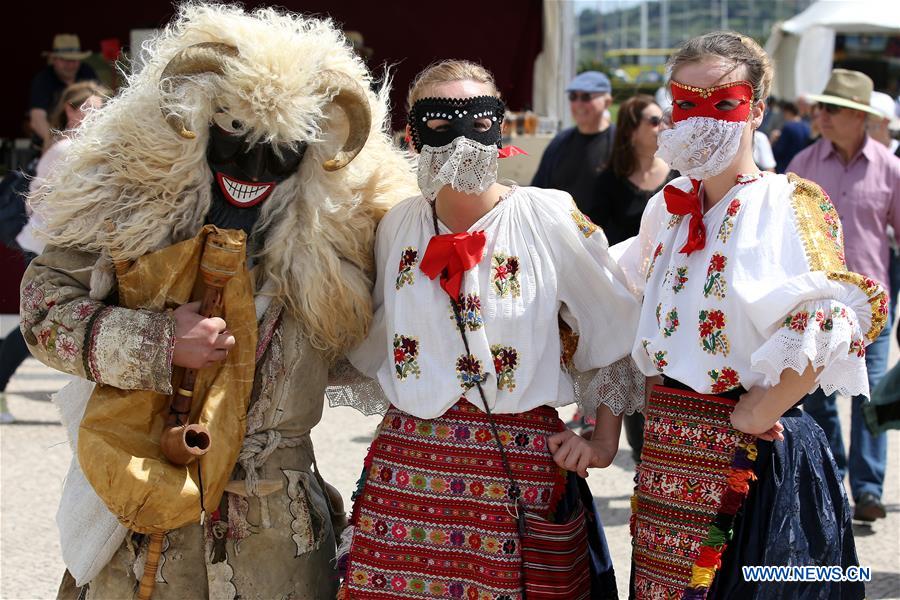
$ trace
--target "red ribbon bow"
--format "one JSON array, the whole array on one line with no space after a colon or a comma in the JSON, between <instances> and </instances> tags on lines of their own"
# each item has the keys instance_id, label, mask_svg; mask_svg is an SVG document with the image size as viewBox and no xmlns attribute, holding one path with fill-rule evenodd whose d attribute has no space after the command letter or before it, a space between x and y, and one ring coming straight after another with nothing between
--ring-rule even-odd
<instances>
[{"instance_id":1,"label":"red ribbon bow","mask_svg":"<svg viewBox=\"0 0 900 600\"><path fill-rule=\"evenodd\" d=\"M706 233L701 206L701 201L699 193L700 181L691 178L692 190L687 192L674 185L667 185L664 189L664 196L668 212L674 215L690 215L689 229L687 241L679 252L687 254L705 248Z\"/></svg>"},{"instance_id":2,"label":"red ribbon bow","mask_svg":"<svg viewBox=\"0 0 900 600\"><path fill-rule=\"evenodd\" d=\"M480 262L483 256L486 239L483 230L472 233L445 234L432 237L420 264L420 270L432 280L440 274L440 285L453 301L458 300L461 287L463 274Z\"/></svg>"}]
</instances>

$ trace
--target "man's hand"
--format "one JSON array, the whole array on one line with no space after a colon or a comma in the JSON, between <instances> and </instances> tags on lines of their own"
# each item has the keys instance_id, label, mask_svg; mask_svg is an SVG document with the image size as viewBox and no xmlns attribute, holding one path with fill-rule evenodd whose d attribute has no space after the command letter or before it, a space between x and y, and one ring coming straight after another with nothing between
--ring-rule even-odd
<instances>
[{"instance_id":1,"label":"man's hand","mask_svg":"<svg viewBox=\"0 0 900 600\"><path fill-rule=\"evenodd\" d=\"M225 321L219 317L205 318L198 313L200 302L193 302L181 306L173 311L176 320L175 341L173 356L173 365L186 368L199 369L214 365L224 360L227 356L228 352L235 344L235 338L227 331Z\"/></svg>"},{"instance_id":2,"label":"man's hand","mask_svg":"<svg viewBox=\"0 0 900 600\"><path fill-rule=\"evenodd\" d=\"M560 467L573 472L584 478L588 477L587 468L603 468L611 465L617 449L611 449L599 440L587 440L570 430L566 430L555 434L548 439L549 448L556 464Z\"/></svg>"}]
</instances>

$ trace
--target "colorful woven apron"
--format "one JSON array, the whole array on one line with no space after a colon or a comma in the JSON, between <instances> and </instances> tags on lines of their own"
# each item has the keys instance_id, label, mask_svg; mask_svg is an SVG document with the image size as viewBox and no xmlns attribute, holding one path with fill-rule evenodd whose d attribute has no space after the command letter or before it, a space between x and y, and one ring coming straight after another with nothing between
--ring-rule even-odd
<instances>
[{"instance_id":1,"label":"colorful woven apron","mask_svg":"<svg viewBox=\"0 0 900 600\"><path fill-rule=\"evenodd\" d=\"M637 599L705 598L720 563L722 553L731 536L734 518L748 493L756 454L755 437L736 431L731 425L729 417L737 400L656 385L653 390L645 411L644 441L641 463L637 469L635 494L632 499L632 519L634 590Z\"/></svg>"},{"instance_id":2,"label":"colorful woven apron","mask_svg":"<svg viewBox=\"0 0 900 600\"><path fill-rule=\"evenodd\" d=\"M477 600L513 600L521 597L521 554L516 522L508 510L510 481L502 467L499 450L484 412L462 399L441 417L429 420L416 418L393 407L387 412L367 459L368 475L361 494L354 507L355 530L348 563L345 596L354 599L419 598L457 598ZM494 414L494 419L512 469L528 509L545 518L564 488L565 474L554 463L547 447L547 437L563 429L555 408L540 407L523 414Z\"/></svg>"}]
</instances>

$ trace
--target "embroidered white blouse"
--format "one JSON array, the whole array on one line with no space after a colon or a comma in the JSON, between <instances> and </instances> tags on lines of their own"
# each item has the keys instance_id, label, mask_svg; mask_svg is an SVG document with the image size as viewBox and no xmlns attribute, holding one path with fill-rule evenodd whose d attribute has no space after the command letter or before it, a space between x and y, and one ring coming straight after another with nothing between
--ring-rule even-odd
<instances>
[{"instance_id":1,"label":"embroidered white blouse","mask_svg":"<svg viewBox=\"0 0 900 600\"><path fill-rule=\"evenodd\" d=\"M817 381L826 393L868 394L864 347L880 333L887 316L887 296L875 281L846 270L843 255L843 238L839 218L827 195L817 185L794 176L768 175L754 178L744 176L703 218L706 230L706 246L688 255L678 252L686 242L690 216L678 217L667 212L663 191L650 200L643 216L639 235L612 248L635 293L644 295L643 308L631 357L646 375L664 374L702 393L721 393L738 387L773 386L787 367L803 373L810 360L815 367L825 367ZM688 192L690 180L682 177L671 183Z\"/></svg>"},{"instance_id":2,"label":"embroidered white blouse","mask_svg":"<svg viewBox=\"0 0 900 600\"><path fill-rule=\"evenodd\" d=\"M584 403L595 408L598 397L617 414L636 410L644 398L634 398L634 390L600 390L601 385L624 381L640 308L609 252L604 233L578 212L568 193L534 188L513 188L507 197L471 227L470 231L485 231L486 243L482 261L464 274L461 294L465 308L461 314L472 354L467 356L449 298L436 280L430 280L418 267L434 231L432 207L422 196L409 199L392 208L378 226L375 256L379 270L374 295L375 316L368 338L348 358L363 375L377 379L391 405L420 418L438 418L463 396L478 407L483 405L474 381L480 379L489 405L495 413L519 413L542 405L561 406L575 401L574 379L561 363L559 316L580 336L572 362L575 370L589 374L594 384L583 388L595 398ZM451 233L441 223L440 233Z\"/></svg>"}]
</instances>

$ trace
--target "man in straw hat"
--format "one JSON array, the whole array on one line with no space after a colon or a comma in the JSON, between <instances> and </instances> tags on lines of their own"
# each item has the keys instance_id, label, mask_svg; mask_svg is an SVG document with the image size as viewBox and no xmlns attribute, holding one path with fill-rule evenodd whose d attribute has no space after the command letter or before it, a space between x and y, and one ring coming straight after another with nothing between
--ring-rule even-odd
<instances>
[{"instance_id":1,"label":"man in straw hat","mask_svg":"<svg viewBox=\"0 0 900 600\"><path fill-rule=\"evenodd\" d=\"M56 34L53 40L52 49L43 53L48 59L48 65L35 76L31 84L30 103L30 125L33 132L42 144L48 139L49 134L48 115L55 107L64 89L69 85L78 81L96 80L97 76L94 70L82 61L90 55L91 51L82 51L79 36L72 34Z\"/></svg>"},{"instance_id":2,"label":"man in straw hat","mask_svg":"<svg viewBox=\"0 0 900 600\"><path fill-rule=\"evenodd\" d=\"M846 261L849 268L876 280L887 290L890 246L886 229L888 225L900 232L900 163L885 146L867 135L866 126L869 115L881 115L870 103L873 87L872 79L860 72L835 68L823 93L807 97L816 103L815 119L822 136L820 140L797 155L790 163L787 170L818 183L830 196L841 217L845 244ZM851 492L855 502L854 519L870 521L885 517L885 509L881 499L886 466L887 438L883 435L873 435L866 429L863 413L864 397L853 397L849 459L844 449L835 397L818 391L806 397L803 408L820 424L827 436L837 464L842 473L849 471ZM880 337L867 348L866 359L870 388L876 387L886 370L890 344L891 320L888 314L888 322ZM887 314L888 307L874 305L872 310Z\"/></svg>"}]
</instances>

